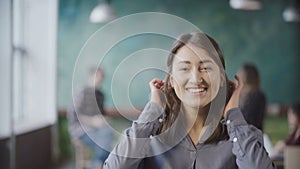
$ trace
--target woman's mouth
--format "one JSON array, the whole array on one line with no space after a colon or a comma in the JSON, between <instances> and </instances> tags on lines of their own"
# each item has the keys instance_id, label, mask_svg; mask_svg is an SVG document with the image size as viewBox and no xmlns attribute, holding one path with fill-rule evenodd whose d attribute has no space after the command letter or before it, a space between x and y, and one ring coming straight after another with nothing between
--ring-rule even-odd
<instances>
[{"instance_id":1,"label":"woman's mouth","mask_svg":"<svg viewBox=\"0 0 300 169\"><path fill-rule=\"evenodd\" d=\"M187 91L193 95L198 95L202 96L206 94L204 93L206 93L208 88L206 87L190 87L186 89L188 90Z\"/></svg>"}]
</instances>

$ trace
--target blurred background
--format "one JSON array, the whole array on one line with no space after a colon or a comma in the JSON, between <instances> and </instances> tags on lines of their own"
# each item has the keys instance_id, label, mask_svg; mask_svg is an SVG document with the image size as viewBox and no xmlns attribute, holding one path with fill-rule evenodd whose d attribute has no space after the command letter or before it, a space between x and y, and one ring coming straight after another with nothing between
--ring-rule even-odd
<instances>
[{"instance_id":1,"label":"blurred background","mask_svg":"<svg viewBox=\"0 0 300 169\"><path fill-rule=\"evenodd\" d=\"M299 0L263 0L254 2L249 6L241 6L242 0L228 0L224 1L214 0L207 1L203 0L109 0L0 0L0 78L0 168L6 169L21 168L37 169L62 167L67 168L73 168L74 152L67 128L66 110L72 102L73 72L77 69L76 83L80 84L86 81L87 70L94 65L93 59L97 59L98 55L90 54L92 59L87 59L76 66L76 61L82 48L89 38L98 30L105 26L109 21L140 12L162 12L178 16L190 22L217 40L224 53L228 76L231 80L240 66L247 61L256 65L260 73L261 87L267 98L267 114L264 126L264 130L270 137L272 144L288 136L288 128L286 114L287 106L300 100L300 51L299 47L300 37ZM131 122L117 113L111 91L111 82L117 66L129 55L142 49L153 48L168 50L171 46L171 42L168 38L152 34L148 34L128 38L115 46L107 55L105 60L101 64L105 72L105 80L101 88L105 95L105 107L116 117L110 122L121 132ZM134 107L141 108L146 104L149 95L148 82L152 77L163 77L162 72L152 71L139 75L133 80L129 92L129 99ZM134 29L137 25L133 23L123 28L117 28L121 30ZM143 62L154 61L149 57L143 57ZM95 7L102 10L98 13L91 14ZM145 24L156 23L152 20L144 20ZM106 42L99 40L99 48ZM120 82L115 88L122 87ZM131 106L124 104L123 109ZM134 118L136 114L128 114ZM66 167L61 165L67 163ZM120 79L121 82L127 79Z\"/></svg>"}]
</instances>

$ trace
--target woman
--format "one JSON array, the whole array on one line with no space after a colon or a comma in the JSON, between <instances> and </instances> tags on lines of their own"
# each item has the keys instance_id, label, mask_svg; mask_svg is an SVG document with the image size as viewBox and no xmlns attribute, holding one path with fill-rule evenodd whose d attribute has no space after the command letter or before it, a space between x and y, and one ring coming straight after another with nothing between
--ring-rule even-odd
<instances>
[{"instance_id":1,"label":"woman","mask_svg":"<svg viewBox=\"0 0 300 169\"><path fill-rule=\"evenodd\" d=\"M125 131L126 136L114 149L103 166L107 169L198 169L202 168L209 169L233 169L238 168L265 169L274 168L272 163L263 147L262 134L256 129L247 124L238 108L239 96L242 87L242 83L238 77L236 77L238 83L236 84L228 80L225 73L225 67L223 55L217 43L209 36L201 32L195 32L180 36L173 46L167 62L169 74L166 77L165 82L159 79L154 79L150 82L151 94L151 98L138 120L133 122L132 127ZM161 92L165 97L163 101L161 98Z\"/></svg>"},{"instance_id":2,"label":"woman","mask_svg":"<svg viewBox=\"0 0 300 169\"><path fill-rule=\"evenodd\" d=\"M242 112L246 121L250 124L263 131L263 124L265 115L266 105L266 99L264 94L260 88L260 80L258 71L256 67L252 64L247 63L242 66L238 72L238 76L240 77L243 82L244 85L241 92L240 105L241 112Z\"/></svg>"},{"instance_id":3,"label":"woman","mask_svg":"<svg viewBox=\"0 0 300 169\"><path fill-rule=\"evenodd\" d=\"M300 103L296 103L291 106L288 111L288 121L289 127L291 130L292 131L289 136L285 141L281 141L277 142L273 150L270 154L271 158L275 160L279 159L283 159L283 153L287 146L300 146Z\"/></svg>"},{"instance_id":4,"label":"woman","mask_svg":"<svg viewBox=\"0 0 300 169\"><path fill-rule=\"evenodd\" d=\"M286 141L286 145L300 145L300 103L295 103L297 104L292 105L288 112L288 122L290 126L292 132L289 137Z\"/></svg>"}]
</instances>

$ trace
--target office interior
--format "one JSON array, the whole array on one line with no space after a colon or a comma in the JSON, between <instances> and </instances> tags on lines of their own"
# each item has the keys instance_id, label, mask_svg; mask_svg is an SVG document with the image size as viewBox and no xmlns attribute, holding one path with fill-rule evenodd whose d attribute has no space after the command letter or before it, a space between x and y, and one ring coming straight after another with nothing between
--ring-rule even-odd
<instances>
[{"instance_id":1,"label":"office interior","mask_svg":"<svg viewBox=\"0 0 300 169\"><path fill-rule=\"evenodd\" d=\"M86 72L92 65L99 65L105 70L105 79L101 88L105 95L105 106L115 120L112 124L120 133L138 116L139 110L149 101L149 93L148 82L154 77L164 78L164 60L161 62L147 53L148 49L152 54L165 55L170 47L174 38L171 34L177 34L182 29L197 28L215 38L218 42L224 53L228 78L233 80L236 73L243 63L250 62L257 66L261 76L261 87L266 95L268 108L266 113L272 118L276 116L286 121L286 113L288 105L300 101L300 52L299 48L300 38L299 0L256 0L260 5L247 8L241 8L233 2L242 0L230 0L226 1L212 0L208 1L202 0L109 0L0 0L0 70L1 79L0 88L0 168L7 169L29 168L34 169L55 168L66 162L74 166L74 149L68 134L66 112L72 101L73 92L87 80ZM94 8L104 4L109 17L103 19L91 15ZM276 128L276 120L268 123L269 128ZM288 136L288 127L284 123L283 133ZM147 64L158 66L151 71ZM296 16L290 11L290 7L295 8ZM282 138L271 138L272 143ZM183 28L182 24L187 24L190 28ZM125 110L124 114L120 113L121 108ZM150 28L144 30L139 28Z\"/></svg>"}]
</instances>

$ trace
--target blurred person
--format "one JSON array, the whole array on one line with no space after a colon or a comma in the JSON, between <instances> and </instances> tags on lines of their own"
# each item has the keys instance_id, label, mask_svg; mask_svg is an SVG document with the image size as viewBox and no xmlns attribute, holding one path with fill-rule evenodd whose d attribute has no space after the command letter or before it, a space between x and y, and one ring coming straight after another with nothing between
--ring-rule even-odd
<instances>
[{"instance_id":1,"label":"blurred person","mask_svg":"<svg viewBox=\"0 0 300 169\"><path fill-rule=\"evenodd\" d=\"M167 61L168 73L165 80L158 79L154 79L149 82L151 93L150 101L146 106L137 120L133 122L131 127L124 131L125 136L114 149L110 154L104 165L104 169L198 169L202 168L209 169L236 169L240 168L263 169L270 169L275 168L263 146L263 141L262 132L254 127L247 124L238 106L240 93L244 83L236 76L237 83L228 80L225 71L224 57L218 44L208 35L199 31L181 35L173 45Z\"/></svg>"},{"instance_id":2,"label":"blurred person","mask_svg":"<svg viewBox=\"0 0 300 169\"><path fill-rule=\"evenodd\" d=\"M291 106L290 107L287 114L288 116L288 124L291 132L286 140L282 141L282 140L277 142L275 146L270 155L272 159L283 159L283 154L286 147L292 145L300 146L300 103L296 103Z\"/></svg>"},{"instance_id":3,"label":"blurred person","mask_svg":"<svg viewBox=\"0 0 300 169\"><path fill-rule=\"evenodd\" d=\"M241 96L239 105L242 113L243 113L245 120L250 124L263 131L263 124L265 116L266 106L266 98L264 92L261 90L260 85L260 80L259 73L255 65L249 63L245 63L239 70L237 74L241 79L244 83L244 85L241 92Z\"/></svg>"},{"instance_id":4,"label":"blurred person","mask_svg":"<svg viewBox=\"0 0 300 169\"><path fill-rule=\"evenodd\" d=\"M112 145L114 135L112 131L105 121L104 116L106 115L104 109L104 95L99 88L103 81L104 77L104 73L102 69L98 67L93 67L90 69L88 83L83 86L75 95L73 99L73 104L68 110L68 120L69 132L72 139L78 140L89 147L92 150L93 154L89 168L92 169L101 169L104 162L110 153L107 151Z\"/></svg>"}]
</instances>

